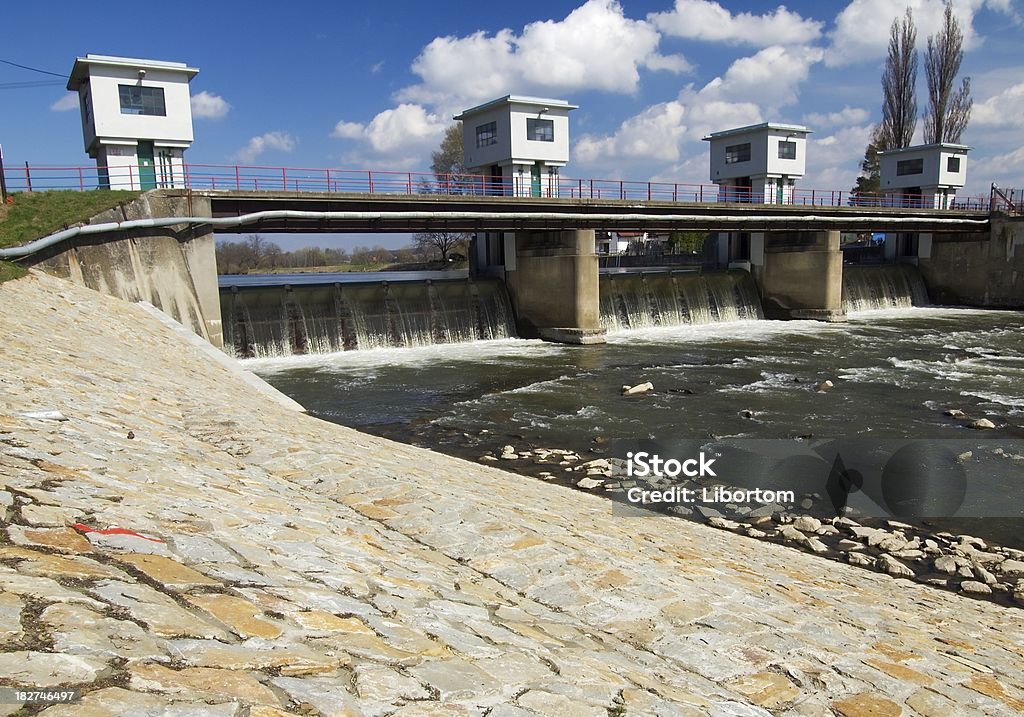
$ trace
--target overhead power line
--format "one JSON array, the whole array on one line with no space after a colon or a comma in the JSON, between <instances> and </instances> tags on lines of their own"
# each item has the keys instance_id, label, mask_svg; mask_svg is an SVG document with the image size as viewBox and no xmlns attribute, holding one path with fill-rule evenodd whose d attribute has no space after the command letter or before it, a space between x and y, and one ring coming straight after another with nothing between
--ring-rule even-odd
<instances>
[{"instance_id":1,"label":"overhead power line","mask_svg":"<svg viewBox=\"0 0 1024 717\"><path fill-rule=\"evenodd\" d=\"M4 59L0 59L0 63L9 65L31 71L62 78L66 80L67 79L67 75L63 73L57 73L17 63Z\"/></svg>"}]
</instances>

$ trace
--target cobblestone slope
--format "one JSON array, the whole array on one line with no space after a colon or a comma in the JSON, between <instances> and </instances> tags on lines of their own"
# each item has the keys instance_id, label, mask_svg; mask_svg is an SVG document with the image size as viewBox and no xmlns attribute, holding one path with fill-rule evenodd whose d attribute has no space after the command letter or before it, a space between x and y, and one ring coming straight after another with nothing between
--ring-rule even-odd
<instances>
[{"instance_id":1,"label":"cobblestone slope","mask_svg":"<svg viewBox=\"0 0 1024 717\"><path fill-rule=\"evenodd\" d=\"M487 715L491 717L657 715L845 715L1012 715L1024 710L1024 611L972 600L681 520L611 517L609 501L357 432L294 413L254 391L141 309L53 278L35 274L0 286L0 485L0 685L81 687L81 702L44 708L41 715L187 714L192 715ZM0 704L0 717L22 708Z\"/></svg>"}]
</instances>

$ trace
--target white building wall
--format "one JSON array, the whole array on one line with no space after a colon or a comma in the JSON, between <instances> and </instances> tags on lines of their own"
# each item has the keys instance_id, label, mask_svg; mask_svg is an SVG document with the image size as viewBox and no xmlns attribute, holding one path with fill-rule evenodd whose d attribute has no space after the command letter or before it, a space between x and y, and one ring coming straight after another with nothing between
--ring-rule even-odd
<instances>
[{"instance_id":1,"label":"white building wall","mask_svg":"<svg viewBox=\"0 0 1024 717\"><path fill-rule=\"evenodd\" d=\"M966 152L960 152L949 149L943 149L940 156L938 171L938 184L960 188L966 184L967 171L967 156ZM948 169L948 159L954 157L959 159L959 172L950 172Z\"/></svg>"},{"instance_id":2,"label":"white building wall","mask_svg":"<svg viewBox=\"0 0 1024 717\"><path fill-rule=\"evenodd\" d=\"M564 166L569 161L569 128L568 109L551 108L547 113L541 112L539 107L512 104L510 116L513 159L526 159ZM551 120L553 124L553 141L549 142L528 139L527 126L527 119Z\"/></svg>"},{"instance_id":3,"label":"white building wall","mask_svg":"<svg viewBox=\"0 0 1024 717\"><path fill-rule=\"evenodd\" d=\"M134 145L101 145L97 151L97 166L105 170L110 189L141 190L141 184L136 153L137 149Z\"/></svg>"},{"instance_id":4,"label":"white building wall","mask_svg":"<svg viewBox=\"0 0 1024 717\"><path fill-rule=\"evenodd\" d=\"M767 170L769 174L784 175L791 177L801 177L805 174L806 164L806 150L807 146L806 137L800 136L788 136L786 132L778 131L771 133L767 139ZM796 155L794 159L784 159L779 157L779 144L788 141L795 142Z\"/></svg>"},{"instance_id":5,"label":"white building wall","mask_svg":"<svg viewBox=\"0 0 1024 717\"><path fill-rule=\"evenodd\" d=\"M507 163L512 154L511 132L508 113L504 107L500 106L486 110L463 120L463 135L464 161L467 172L473 174L489 174L489 167L495 164ZM497 143L477 148L477 128L495 121Z\"/></svg>"},{"instance_id":6,"label":"white building wall","mask_svg":"<svg viewBox=\"0 0 1024 717\"><path fill-rule=\"evenodd\" d=\"M138 73L130 68L91 66L89 80L95 131L95 136L111 138L142 138L155 141L164 140L189 143L193 142L193 133L189 87L182 74L150 69L140 82ZM163 88L166 116L122 114L120 109L119 88L121 84Z\"/></svg>"}]
</instances>

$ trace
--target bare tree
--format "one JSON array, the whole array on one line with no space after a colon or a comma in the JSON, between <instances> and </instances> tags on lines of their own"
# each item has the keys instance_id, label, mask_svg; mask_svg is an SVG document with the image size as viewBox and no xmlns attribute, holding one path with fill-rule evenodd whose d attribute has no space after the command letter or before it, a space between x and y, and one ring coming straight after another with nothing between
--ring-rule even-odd
<instances>
[{"instance_id":1,"label":"bare tree","mask_svg":"<svg viewBox=\"0 0 1024 717\"><path fill-rule=\"evenodd\" d=\"M915 48L917 34L911 10L908 6L903 20L894 19L891 26L887 60L882 80L883 100L881 131L877 141L881 149L896 149L909 146L916 128L917 116L916 86L918 65L918 56Z\"/></svg>"},{"instance_id":2,"label":"bare tree","mask_svg":"<svg viewBox=\"0 0 1024 717\"><path fill-rule=\"evenodd\" d=\"M946 1L943 26L937 35L928 38L925 60L925 70L929 99L929 106L924 116L926 143L959 143L969 121L973 102L970 96L970 77L963 78L959 90L954 88L963 58L963 34L953 13L951 3Z\"/></svg>"},{"instance_id":3,"label":"bare tree","mask_svg":"<svg viewBox=\"0 0 1024 717\"><path fill-rule=\"evenodd\" d=\"M416 233L413 237L413 246L426 252L440 251L442 261L447 262L450 254L455 248L465 245L468 240L468 234L442 231Z\"/></svg>"}]
</instances>

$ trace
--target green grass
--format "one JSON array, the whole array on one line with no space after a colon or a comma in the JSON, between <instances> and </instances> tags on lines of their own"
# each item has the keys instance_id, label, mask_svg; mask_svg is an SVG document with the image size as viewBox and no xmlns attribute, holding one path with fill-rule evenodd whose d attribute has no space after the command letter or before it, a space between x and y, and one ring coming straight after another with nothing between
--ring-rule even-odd
<instances>
[{"instance_id":1,"label":"green grass","mask_svg":"<svg viewBox=\"0 0 1024 717\"><path fill-rule=\"evenodd\" d=\"M10 280L20 278L26 274L26 270L17 264L0 260L0 283Z\"/></svg>"},{"instance_id":2,"label":"green grass","mask_svg":"<svg viewBox=\"0 0 1024 717\"><path fill-rule=\"evenodd\" d=\"M99 213L135 199L142 192L97 190L84 192L51 190L39 192L11 194L13 202L5 206L0 205L0 247L18 246L73 225L84 222Z\"/></svg>"}]
</instances>

